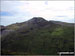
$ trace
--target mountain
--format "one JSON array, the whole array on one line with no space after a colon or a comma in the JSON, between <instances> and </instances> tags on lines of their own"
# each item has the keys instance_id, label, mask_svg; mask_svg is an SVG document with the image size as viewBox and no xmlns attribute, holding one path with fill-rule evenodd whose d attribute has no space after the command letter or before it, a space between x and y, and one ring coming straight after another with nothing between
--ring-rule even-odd
<instances>
[{"instance_id":1,"label":"mountain","mask_svg":"<svg viewBox=\"0 0 75 56\"><path fill-rule=\"evenodd\" d=\"M69 52L74 52L74 24L72 23L68 23L56 21L48 21L41 17L33 17L33 18L25 22L12 24L7 26L3 26L1 27L2 30L2 27L3 27L3 30L1 32L1 36L2 34L1 39L1 54L4 55L9 55L7 54L11 55L9 54L14 55L15 53L15 55L19 54L17 55L23 55L21 54L26 55L37 55L35 54L42 55L52 55L56 54L55 55L59 53L57 52L63 52L67 51L67 52L71 51ZM9 34L6 34L7 33Z\"/></svg>"}]
</instances>

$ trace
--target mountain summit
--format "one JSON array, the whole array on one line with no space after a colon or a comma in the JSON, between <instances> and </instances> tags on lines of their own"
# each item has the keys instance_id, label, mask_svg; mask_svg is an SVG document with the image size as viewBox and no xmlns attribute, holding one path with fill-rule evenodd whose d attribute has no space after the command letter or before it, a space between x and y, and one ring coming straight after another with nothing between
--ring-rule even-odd
<instances>
[{"instance_id":1,"label":"mountain summit","mask_svg":"<svg viewBox=\"0 0 75 56\"><path fill-rule=\"evenodd\" d=\"M39 28L37 27L41 27L44 26L48 24L48 20L47 22L44 18L40 17L33 17L33 18L27 21L26 24L28 26L35 27Z\"/></svg>"},{"instance_id":2,"label":"mountain summit","mask_svg":"<svg viewBox=\"0 0 75 56\"><path fill-rule=\"evenodd\" d=\"M28 23L33 24L40 24L48 22L44 19L45 18L40 17L34 17L28 21Z\"/></svg>"},{"instance_id":3,"label":"mountain summit","mask_svg":"<svg viewBox=\"0 0 75 56\"><path fill-rule=\"evenodd\" d=\"M46 21L44 18L40 17L34 17L30 20L28 21L32 22L36 22L34 23L39 22L37 23L41 22Z\"/></svg>"}]
</instances>

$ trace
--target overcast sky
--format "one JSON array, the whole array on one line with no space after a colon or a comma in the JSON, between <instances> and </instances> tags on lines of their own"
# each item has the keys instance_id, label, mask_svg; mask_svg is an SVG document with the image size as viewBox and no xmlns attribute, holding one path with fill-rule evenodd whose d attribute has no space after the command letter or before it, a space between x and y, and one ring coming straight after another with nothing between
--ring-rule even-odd
<instances>
[{"instance_id":1,"label":"overcast sky","mask_svg":"<svg viewBox=\"0 0 75 56\"><path fill-rule=\"evenodd\" d=\"M1 21L1 25L7 25L12 24L18 22L23 22L28 20L32 18L33 17L42 17L46 19L47 20L53 20L67 22L73 23L74 21L74 1L1 1L1 14L0 12L1 18L0 17Z\"/></svg>"}]
</instances>

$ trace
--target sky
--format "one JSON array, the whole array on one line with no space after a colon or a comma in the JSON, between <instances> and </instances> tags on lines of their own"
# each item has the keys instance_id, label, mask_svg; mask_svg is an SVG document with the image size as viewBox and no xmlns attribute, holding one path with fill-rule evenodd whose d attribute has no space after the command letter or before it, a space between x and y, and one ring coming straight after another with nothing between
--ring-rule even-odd
<instances>
[{"instance_id":1,"label":"sky","mask_svg":"<svg viewBox=\"0 0 75 56\"><path fill-rule=\"evenodd\" d=\"M1 5L0 6L1 6L0 17L1 15L0 22L1 20L0 25L5 25L6 26L14 23L18 23L26 21L34 17L42 17L49 21L51 20L60 21L72 23L74 23L74 1L1 1Z\"/></svg>"}]
</instances>

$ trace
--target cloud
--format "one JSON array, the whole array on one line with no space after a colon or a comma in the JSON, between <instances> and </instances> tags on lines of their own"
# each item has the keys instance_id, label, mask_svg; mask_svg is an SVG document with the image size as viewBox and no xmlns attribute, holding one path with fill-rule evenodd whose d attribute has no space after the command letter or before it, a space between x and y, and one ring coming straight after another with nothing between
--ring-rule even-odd
<instances>
[{"instance_id":1,"label":"cloud","mask_svg":"<svg viewBox=\"0 0 75 56\"><path fill-rule=\"evenodd\" d=\"M58 17L68 17L66 16L55 16Z\"/></svg>"},{"instance_id":2,"label":"cloud","mask_svg":"<svg viewBox=\"0 0 75 56\"><path fill-rule=\"evenodd\" d=\"M14 14L12 16L8 16L8 14L6 17L2 16L3 19L1 20L4 22L6 18L7 20L5 21L9 21L8 18L11 18L9 19L15 22L18 21L16 22L20 22L28 20L33 17L38 16L45 18L47 20L56 20L65 21L65 20L69 22L69 20L73 19L72 20L71 22L75 20L73 20L74 18L74 1L1 1L1 11L4 12L5 12L11 15L12 12ZM11 21L10 23L12 23Z\"/></svg>"}]
</instances>

